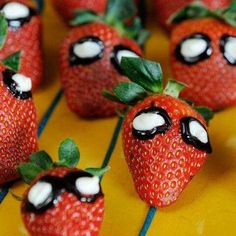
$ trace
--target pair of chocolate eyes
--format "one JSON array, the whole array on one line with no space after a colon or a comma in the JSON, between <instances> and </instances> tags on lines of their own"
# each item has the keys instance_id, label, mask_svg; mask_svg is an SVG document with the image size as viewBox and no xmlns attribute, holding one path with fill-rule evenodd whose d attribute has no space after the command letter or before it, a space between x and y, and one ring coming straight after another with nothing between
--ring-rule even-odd
<instances>
[{"instance_id":1,"label":"pair of chocolate eyes","mask_svg":"<svg viewBox=\"0 0 236 236\"><path fill-rule=\"evenodd\" d=\"M4 15L8 23L8 26L12 28L18 28L22 27L25 23L29 22L30 20L33 15L36 15L36 11L21 3L12 1L14 2L12 2L6 3L0 6L0 10Z\"/></svg>"},{"instance_id":2,"label":"pair of chocolate eyes","mask_svg":"<svg viewBox=\"0 0 236 236\"><path fill-rule=\"evenodd\" d=\"M31 212L40 213L45 211L51 207L56 204L60 195L65 191L73 194L77 197L79 201L84 202L90 203L95 201L98 197L103 195L101 191L99 177L95 176L83 171L77 171L70 173L63 177L45 176L38 180L31 188L28 193L25 208L26 211Z\"/></svg>"},{"instance_id":3,"label":"pair of chocolate eyes","mask_svg":"<svg viewBox=\"0 0 236 236\"><path fill-rule=\"evenodd\" d=\"M73 66L90 64L102 58L104 54L105 47L103 41L101 40L97 37L89 36L90 37L85 37L74 43L70 46L69 53L69 57L70 65ZM111 61L118 70L120 70L119 66L121 62L122 57L140 57L136 53L129 48L125 46L121 45L116 45L118 46L115 46L111 54Z\"/></svg>"},{"instance_id":4,"label":"pair of chocolate eyes","mask_svg":"<svg viewBox=\"0 0 236 236\"><path fill-rule=\"evenodd\" d=\"M133 126L132 131L134 137L140 140L146 140L153 139L157 135L166 133L170 128L172 124L171 119L168 114L164 109L156 107L153 107L142 110L134 118L132 126ZM180 120L180 124L181 134L183 139L186 143L191 145L200 150L203 150L209 153L211 152L211 147L208 134L204 126L200 121L193 117L185 117Z\"/></svg>"},{"instance_id":5,"label":"pair of chocolate eyes","mask_svg":"<svg viewBox=\"0 0 236 236\"><path fill-rule=\"evenodd\" d=\"M180 44L178 44L175 51L176 57L184 63L187 64L194 64L199 62L208 58L212 55L213 49L211 45L211 41L209 37L208 36L204 34L197 33L183 39ZM220 50L227 62L232 65L236 65L236 36L224 35L220 38L219 44Z\"/></svg>"}]
</instances>

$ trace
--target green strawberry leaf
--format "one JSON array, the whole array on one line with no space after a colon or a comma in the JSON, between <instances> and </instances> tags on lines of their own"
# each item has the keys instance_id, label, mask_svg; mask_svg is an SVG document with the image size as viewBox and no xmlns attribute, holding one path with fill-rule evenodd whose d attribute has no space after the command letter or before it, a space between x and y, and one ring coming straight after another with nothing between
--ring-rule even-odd
<instances>
[{"instance_id":1,"label":"green strawberry leaf","mask_svg":"<svg viewBox=\"0 0 236 236\"><path fill-rule=\"evenodd\" d=\"M108 166L101 168L86 168L85 171L91 174L91 175L100 177L103 176L106 172L110 170L110 167Z\"/></svg>"},{"instance_id":2,"label":"green strawberry leaf","mask_svg":"<svg viewBox=\"0 0 236 236\"><path fill-rule=\"evenodd\" d=\"M7 34L7 30L8 26L7 22L5 18L1 13L0 16L0 48L1 50L5 42Z\"/></svg>"},{"instance_id":3,"label":"green strawberry leaf","mask_svg":"<svg viewBox=\"0 0 236 236\"><path fill-rule=\"evenodd\" d=\"M201 2L197 1L190 4L188 5L182 9L178 12L173 15L172 15L168 21L168 23L178 23L188 19L202 18L207 17L212 15L211 11L202 4Z\"/></svg>"},{"instance_id":4,"label":"green strawberry leaf","mask_svg":"<svg viewBox=\"0 0 236 236\"><path fill-rule=\"evenodd\" d=\"M21 176L24 182L28 183L29 185L33 179L40 173L44 170L37 165L33 163L22 163L24 164L20 164L17 168L17 169Z\"/></svg>"},{"instance_id":5,"label":"green strawberry leaf","mask_svg":"<svg viewBox=\"0 0 236 236\"><path fill-rule=\"evenodd\" d=\"M172 80L169 80L164 90L164 94L169 95L173 97L178 98L180 93L186 86L182 83Z\"/></svg>"},{"instance_id":6,"label":"green strawberry leaf","mask_svg":"<svg viewBox=\"0 0 236 236\"><path fill-rule=\"evenodd\" d=\"M80 158L80 154L79 150L77 146L74 142L74 141L70 139L66 139L60 144L59 149L59 160L57 163L58 165L62 165L70 167L75 167L78 163Z\"/></svg>"},{"instance_id":7,"label":"green strawberry leaf","mask_svg":"<svg viewBox=\"0 0 236 236\"><path fill-rule=\"evenodd\" d=\"M113 89L115 95L121 102L129 105L133 105L135 104L140 100L144 99L147 95L147 91L137 84L133 83L121 82L123 83L121 83L115 87Z\"/></svg>"},{"instance_id":8,"label":"green strawberry leaf","mask_svg":"<svg viewBox=\"0 0 236 236\"><path fill-rule=\"evenodd\" d=\"M50 156L44 151L40 151L35 153L30 156L30 161L38 166L43 169L46 170L53 167L53 162Z\"/></svg>"},{"instance_id":9,"label":"green strawberry leaf","mask_svg":"<svg viewBox=\"0 0 236 236\"><path fill-rule=\"evenodd\" d=\"M100 21L101 19L101 17L94 12L89 10L85 10L81 9L83 10L77 10L75 13L75 18L69 23L73 26L75 26L89 23L97 21Z\"/></svg>"},{"instance_id":10,"label":"green strawberry leaf","mask_svg":"<svg viewBox=\"0 0 236 236\"><path fill-rule=\"evenodd\" d=\"M105 22L106 22L111 25L116 25L117 22L123 22L128 19L135 15L137 13L137 9L135 5L133 0L108 0L107 9L106 8L105 18Z\"/></svg>"},{"instance_id":11,"label":"green strawberry leaf","mask_svg":"<svg viewBox=\"0 0 236 236\"><path fill-rule=\"evenodd\" d=\"M206 107L201 106L197 107L195 105L194 109L199 113L200 113L205 120L207 124L208 124L210 120L214 117L214 112L210 109Z\"/></svg>"},{"instance_id":12,"label":"green strawberry leaf","mask_svg":"<svg viewBox=\"0 0 236 236\"><path fill-rule=\"evenodd\" d=\"M18 71L20 66L20 61L21 51L18 51L14 53L9 56L2 61L3 64L8 67L15 71Z\"/></svg>"},{"instance_id":13,"label":"green strawberry leaf","mask_svg":"<svg viewBox=\"0 0 236 236\"><path fill-rule=\"evenodd\" d=\"M108 100L113 101L119 103L121 103L121 101L113 94L106 90L105 89L102 93L102 95L108 99Z\"/></svg>"},{"instance_id":14,"label":"green strawberry leaf","mask_svg":"<svg viewBox=\"0 0 236 236\"><path fill-rule=\"evenodd\" d=\"M122 57L121 63L120 67L121 66L122 70L127 77L133 82L139 85L145 89L146 90L155 93L162 93L163 89L163 85L162 82L163 80L162 75L162 71L160 65L158 63L140 58Z\"/></svg>"},{"instance_id":15,"label":"green strawberry leaf","mask_svg":"<svg viewBox=\"0 0 236 236\"><path fill-rule=\"evenodd\" d=\"M136 17L133 21L131 25L127 26L126 26L123 28L124 32L123 34L127 37L128 37L135 40L140 46L143 46L149 37L150 36L150 32L149 31L144 29L140 18L138 17Z\"/></svg>"}]
</instances>

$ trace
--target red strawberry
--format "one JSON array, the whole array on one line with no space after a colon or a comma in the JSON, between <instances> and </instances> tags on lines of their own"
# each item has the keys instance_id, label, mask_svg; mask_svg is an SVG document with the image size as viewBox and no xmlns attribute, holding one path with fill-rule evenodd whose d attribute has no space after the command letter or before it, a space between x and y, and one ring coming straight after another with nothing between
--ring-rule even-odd
<instances>
[{"instance_id":1,"label":"red strawberry","mask_svg":"<svg viewBox=\"0 0 236 236\"><path fill-rule=\"evenodd\" d=\"M67 101L71 110L84 117L104 117L114 115L117 109L123 108L123 106L115 104L105 99L102 95L103 90L110 90L120 82L127 79L122 73L119 65L122 56L139 57L142 53L140 48L134 40L123 36L124 34L128 34L132 38L137 37L140 32L143 33L140 25L136 28L128 29L121 23L123 19L130 18L130 14L126 13L123 17L121 13L113 12L115 10L111 7L111 12L108 11L106 15L102 18L89 12L80 12L74 21L75 24L83 23L83 25L72 28L68 35L65 39L61 47L60 54L60 63L61 79ZM127 7L121 4L123 13ZM118 23L114 14L118 14L117 16L120 20ZM86 20L95 22L84 24ZM103 22L107 19L109 24ZM94 20L94 16L98 20L99 22ZM133 5L131 1L127 4ZM120 31L122 25L122 34ZM119 28L115 27L119 24Z\"/></svg>"},{"instance_id":2,"label":"red strawberry","mask_svg":"<svg viewBox=\"0 0 236 236\"><path fill-rule=\"evenodd\" d=\"M123 107L106 100L102 95L103 89L111 90L116 85L120 82L126 80L126 77L122 75L112 63L111 58L117 48L121 50L125 48L137 55L141 55L141 50L137 44L132 40L121 37L115 29L103 23L93 23L70 30L71 31L63 42L60 52L60 62L61 80L63 85L66 98L70 109L84 117L107 116L114 115L117 109ZM71 49L77 43L84 40L90 41L91 39L97 40L101 43L103 50L101 57L93 62L86 64L78 61L72 64L73 56Z\"/></svg>"},{"instance_id":3,"label":"red strawberry","mask_svg":"<svg viewBox=\"0 0 236 236\"><path fill-rule=\"evenodd\" d=\"M4 47L0 51L0 60L2 60L11 54L15 53L17 51L22 51L20 68L20 72L32 79L32 85L34 90L38 87L41 81L42 77L42 61L41 38L41 21L40 17L36 11L32 7L27 0L18 0L12 1L6 0L8 1L0 1L0 9L4 14L8 22L8 27L7 38Z\"/></svg>"},{"instance_id":4,"label":"red strawberry","mask_svg":"<svg viewBox=\"0 0 236 236\"><path fill-rule=\"evenodd\" d=\"M202 167L207 157L207 153L211 153L211 147L208 136L206 123L202 116L189 105L177 98L179 92L183 87L183 85L170 80L162 95L162 74L159 65L153 62L136 58L123 58L121 65L124 71L134 83L123 83L114 88L114 93L119 100L134 106L126 115L123 126L123 146L125 157L132 175L136 190L141 198L151 206L158 207L165 207L175 202L183 190ZM149 97L140 102L147 94L151 94ZM208 111L203 108L199 109Z\"/></svg>"},{"instance_id":5,"label":"red strawberry","mask_svg":"<svg viewBox=\"0 0 236 236\"><path fill-rule=\"evenodd\" d=\"M175 79L186 84L187 88L182 92L181 96L192 101L197 105L202 105L207 106L215 110L219 110L236 104L236 55L235 51L236 35L236 28L219 20L211 18L206 18L204 19L198 19L188 20L177 25L173 31L171 37L171 68Z\"/></svg>"},{"instance_id":6,"label":"red strawberry","mask_svg":"<svg viewBox=\"0 0 236 236\"><path fill-rule=\"evenodd\" d=\"M66 22L67 22L73 19L75 11L79 9L86 9L91 10L98 13L104 13L106 8L107 2L107 0L63 0L52 0L53 3L55 7L58 12L63 18Z\"/></svg>"},{"instance_id":7,"label":"red strawberry","mask_svg":"<svg viewBox=\"0 0 236 236\"><path fill-rule=\"evenodd\" d=\"M169 1L163 0L153 0L154 2L156 13L158 17L159 23L166 28L167 27L167 21L171 15L172 15L178 11L182 8L195 1L191 0L180 0L176 1L168 0ZM201 2L211 9L222 9L226 7L230 4L231 0L202 0Z\"/></svg>"},{"instance_id":8,"label":"red strawberry","mask_svg":"<svg viewBox=\"0 0 236 236\"><path fill-rule=\"evenodd\" d=\"M102 14L104 13L107 7L108 0L63 0L52 0L52 2L55 8L65 21L66 22L68 22L73 19L74 15L75 15L75 11L81 9L85 9L93 11L97 13ZM135 0L135 1L138 5L139 0Z\"/></svg>"},{"instance_id":9,"label":"red strawberry","mask_svg":"<svg viewBox=\"0 0 236 236\"><path fill-rule=\"evenodd\" d=\"M23 178L28 182L34 178L29 188L24 195L21 210L24 223L30 235L34 236L75 235L89 235L94 236L98 235L103 218L104 210L104 198L99 181L99 176L105 172L108 168L100 169L88 169L84 171L72 167L78 164L79 152L72 140L66 139L61 145L59 151L60 160L57 164L52 162L47 153L41 151L31 156L31 162L27 164L23 164L18 168ZM38 167L38 174L36 178L29 173L33 166L36 171ZM64 167L57 165L66 165Z\"/></svg>"},{"instance_id":10,"label":"red strawberry","mask_svg":"<svg viewBox=\"0 0 236 236\"><path fill-rule=\"evenodd\" d=\"M36 110L33 102L31 98L31 81L30 79L7 68L1 65L0 66L0 94L1 92L0 101L0 125L1 129L0 134L0 184L19 178L15 168L20 162L27 161L30 155L37 150L37 125Z\"/></svg>"}]
</instances>

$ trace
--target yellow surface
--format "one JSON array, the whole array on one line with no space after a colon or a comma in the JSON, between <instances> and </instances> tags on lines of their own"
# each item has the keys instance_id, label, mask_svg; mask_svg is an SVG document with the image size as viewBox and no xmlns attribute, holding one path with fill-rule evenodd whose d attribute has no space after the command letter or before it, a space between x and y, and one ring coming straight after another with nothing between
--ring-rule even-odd
<instances>
[{"instance_id":1,"label":"yellow surface","mask_svg":"<svg viewBox=\"0 0 236 236\"><path fill-rule=\"evenodd\" d=\"M211 235L236 235L236 125L235 121L236 107L216 115L211 123L210 134L214 150L203 169L193 180L174 205L165 209L158 210L147 234L149 236L157 236L176 235L180 236ZM39 141L41 149L47 150L52 156L57 157L57 148L60 141L67 137L73 138L79 146L81 151L81 161L79 165L82 168L90 166L100 166L103 160L117 122L117 118L85 121L79 118L69 111L63 98L58 104ZM109 163L112 169L104 178L102 184L106 199L106 209L104 221L100 236L137 236L148 212L148 206L139 199L135 191L123 157L120 138ZM66 29L48 5L44 17L44 41L46 70L44 83L41 89L34 96L40 120L60 87L58 80L58 47L62 38L66 34ZM0 206L0 236L16 236L27 235L20 217L20 202L13 199L9 193ZM168 43L167 36L155 27L154 22L149 22L149 29L154 33L148 42L146 53L147 58L156 60L161 62L166 77L170 76L168 68ZM11 189L20 196L26 187L22 184L17 184Z\"/></svg>"}]
</instances>

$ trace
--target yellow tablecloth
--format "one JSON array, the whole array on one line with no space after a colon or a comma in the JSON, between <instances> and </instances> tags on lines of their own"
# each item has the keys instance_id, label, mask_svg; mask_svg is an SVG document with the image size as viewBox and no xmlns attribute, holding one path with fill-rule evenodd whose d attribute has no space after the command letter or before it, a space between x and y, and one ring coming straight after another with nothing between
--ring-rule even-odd
<instances>
[{"instance_id":1,"label":"yellow tablecloth","mask_svg":"<svg viewBox=\"0 0 236 236\"><path fill-rule=\"evenodd\" d=\"M235 120L236 108L232 108L226 111L218 113L210 125L210 134L214 150L203 169L193 180L175 204L165 209L157 210L147 233L148 236L157 236L176 235L180 236L211 235L236 235L236 125ZM87 121L79 118L67 108L64 97L62 97L53 111L39 139L40 149L46 149L56 160L58 144L66 137L72 137L79 146L81 153L80 167L100 166L103 162L111 141L118 119L116 118ZM100 236L135 236L139 234L147 215L149 211L149 207L139 199L135 191L123 156L120 136L110 160L111 171L105 175L102 183L106 201L105 217ZM38 117L40 121L60 89L58 66L58 48L67 30L50 5L48 0L47 5L43 16L44 24L45 78L42 88L36 92L34 98L38 111ZM0 206L0 236L19 236L28 235L21 221L20 210L20 203L8 194ZM148 28L154 33L147 44L146 57L160 62L163 68L165 77L169 77L168 60L168 39L166 34L157 28L154 18L149 16ZM20 182L12 186L12 191L18 195L22 194L26 186Z\"/></svg>"}]
</instances>

